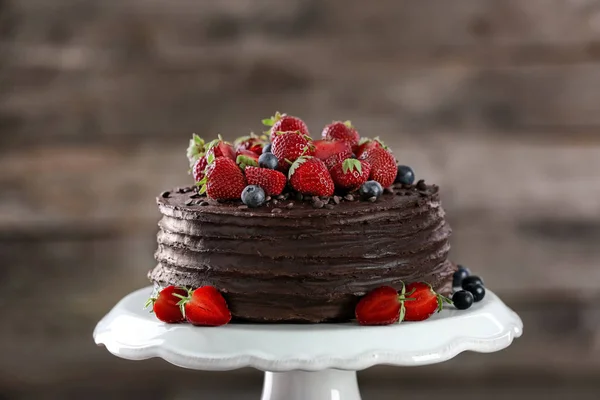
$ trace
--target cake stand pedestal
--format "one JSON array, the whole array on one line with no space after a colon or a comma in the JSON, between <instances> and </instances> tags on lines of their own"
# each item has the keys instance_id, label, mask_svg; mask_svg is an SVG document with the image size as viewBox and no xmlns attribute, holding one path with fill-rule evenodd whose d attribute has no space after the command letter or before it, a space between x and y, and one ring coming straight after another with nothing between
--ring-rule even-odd
<instances>
[{"instance_id":1,"label":"cake stand pedestal","mask_svg":"<svg viewBox=\"0 0 600 400\"><path fill-rule=\"evenodd\" d=\"M98 324L94 332L95 343L105 346L112 354L126 359L137 360L159 357L177 366L198 370L221 371L250 367L265 371L262 400L361 400L355 372L380 364L399 366L416 366L443 362L464 351L493 352L506 348L514 339L522 334L523 325L518 315L508 308L495 294L488 290L484 300L465 311L446 309L426 321L377 327L363 327L354 323L298 325L292 324L269 325L247 324L231 324L218 328L195 327L188 324L164 324L142 307L153 289L149 287L132 293L120 301Z\"/></svg>"}]
</instances>

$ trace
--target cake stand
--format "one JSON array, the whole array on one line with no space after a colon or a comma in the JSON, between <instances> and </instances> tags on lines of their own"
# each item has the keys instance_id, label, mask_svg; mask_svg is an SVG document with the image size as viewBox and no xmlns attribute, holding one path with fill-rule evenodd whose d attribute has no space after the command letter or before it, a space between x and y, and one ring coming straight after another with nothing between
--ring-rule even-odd
<instances>
[{"instance_id":1,"label":"cake stand","mask_svg":"<svg viewBox=\"0 0 600 400\"><path fill-rule=\"evenodd\" d=\"M354 323L340 324L282 325L230 324L219 328L197 327L186 324L164 324L142 308L153 289L148 287L129 294L116 305L98 324L94 332L95 343L105 346L112 354L126 359L137 360L159 357L177 366L196 370L223 371L249 367L265 371L262 400L361 400L355 372L380 364L399 366L416 366L443 362L464 351L492 352L507 348L516 337L521 336L523 326L520 318L488 289L485 299L464 312L449 308L425 321L377 327L362 327Z\"/></svg>"}]
</instances>

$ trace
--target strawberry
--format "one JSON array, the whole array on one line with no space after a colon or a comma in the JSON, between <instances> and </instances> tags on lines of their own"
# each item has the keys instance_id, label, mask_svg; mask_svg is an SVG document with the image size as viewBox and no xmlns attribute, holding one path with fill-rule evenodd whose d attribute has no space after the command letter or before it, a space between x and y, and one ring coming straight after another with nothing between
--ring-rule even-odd
<instances>
[{"instance_id":1,"label":"strawberry","mask_svg":"<svg viewBox=\"0 0 600 400\"><path fill-rule=\"evenodd\" d=\"M244 150L248 150L258 155L262 154L262 148L266 145L266 141L267 137L263 135L261 136L256 135L252 133L248 136L244 136L239 138L234 141L234 147L237 152Z\"/></svg>"},{"instance_id":2,"label":"strawberry","mask_svg":"<svg viewBox=\"0 0 600 400\"><path fill-rule=\"evenodd\" d=\"M195 181L197 182L201 181L204 177L205 175L205 171L207 164L207 159L205 155L203 155L197 160L192 169L192 173Z\"/></svg>"},{"instance_id":3,"label":"strawberry","mask_svg":"<svg viewBox=\"0 0 600 400\"><path fill-rule=\"evenodd\" d=\"M282 173L278 171L266 168L260 168L252 166L248 166L245 170L245 174L249 185L258 185L264 190L267 195L279 195L283 190L287 182L286 176Z\"/></svg>"},{"instance_id":4,"label":"strawberry","mask_svg":"<svg viewBox=\"0 0 600 400\"><path fill-rule=\"evenodd\" d=\"M236 162L243 171L248 166L258 166L258 155L252 151L248 150L241 149L236 151Z\"/></svg>"},{"instance_id":5,"label":"strawberry","mask_svg":"<svg viewBox=\"0 0 600 400\"><path fill-rule=\"evenodd\" d=\"M351 158L348 158L333 167L330 171L332 177L335 185L337 188L350 191L358 189L362 184L366 182L370 174L370 166L367 162Z\"/></svg>"},{"instance_id":6,"label":"strawberry","mask_svg":"<svg viewBox=\"0 0 600 400\"><path fill-rule=\"evenodd\" d=\"M359 135L355 128L352 125L350 121L343 122L339 121L336 121L324 127L322 134L322 138L326 140L334 140L347 142L351 146L353 150L357 147L360 139Z\"/></svg>"},{"instance_id":7,"label":"strawberry","mask_svg":"<svg viewBox=\"0 0 600 400\"><path fill-rule=\"evenodd\" d=\"M274 116L268 119L263 119L262 121L264 125L270 127L269 133L271 142L273 142L275 138L276 132L284 132L299 131L303 135L310 136L308 129L305 123L300 119L296 117L285 114L280 114L278 111Z\"/></svg>"},{"instance_id":8,"label":"strawberry","mask_svg":"<svg viewBox=\"0 0 600 400\"><path fill-rule=\"evenodd\" d=\"M356 318L360 325L387 325L399 322L402 305L398 292L393 287L387 286L382 286L370 292L359 301L355 309Z\"/></svg>"},{"instance_id":9,"label":"strawberry","mask_svg":"<svg viewBox=\"0 0 600 400\"><path fill-rule=\"evenodd\" d=\"M276 156L279 161L279 168L284 171L287 171L292 163L302 155L312 155L314 151L311 138L298 131L293 132L279 132L276 134L272 143L271 152Z\"/></svg>"},{"instance_id":10,"label":"strawberry","mask_svg":"<svg viewBox=\"0 0 600 400\"><path fill-rule=\"evenodd\" d=\"M185 295L177 295L180 299L178 304L186 320L193 325L206 326L219 326L227 324L231 321L231 314L228 308L226 301L216 288L209 286L205 286L192 290L190 289Z\"/></svg>"},{"instance_id":11,"label":"strawberry","mask_svg":"<svg viewBox=\"0 0 600 400\"><path fill-rule=\"evenodd\" d=\"M186 154L190 164L190 167L193 167L198 159L202 156L204 156L206 150L205 145L205 141L200 137L194 133L189 143Z\"/></svg>"},{"instance_id":12,"label":"strawberry","mask_svg":"<svg viewBox=\"0 0 600 400\"><path fill-rule=\"evenodd\" d=\"M364 152L374 148L382 148L387 150L389 148L378 138L380 137L377 137L373 139L367 138L362 138L359 143L358 147L356 151L356 157L360 157Z\"/></svg>"},{"instance_id":13,"label":"strawberry","mask_svg":"<svg viewBox=\"0 0 600 400\"><path fill-rule=\"evenodd\" d=\"M170 323L175 323L184 321L185 319L178 304L180 299L176 295L186 296L188 290L172 286L168 286L161 290L156 297L152 297L146 302L145 309L151 305L152 305L152 311L160 321Z\"/></svg>"},{"instance_id":14,"label":"strawberry","mask_svg":"<svg viewBox=\"0 0 600 400\"><path fill-rule=\"evenodd\" d=\"M310 156L302 156L297 159L290 168L288 177L291 185L296 191L303 194L319 196L329 196L333 195L334 189L334 184L331 176L324 162L317 158Z\"/></svg>"},{"instance_id":15,"label":"strawberry","mask_svg":"<svg viewBox=\"0 0 600 400\"><path fill-rule=\"evenodd\" d=\"M236 155L234 150L231 144L227 142L218 134L218 139L213 140L206 146L207 158L209 165L212 161L211 160L215 158L224 157L234 160L236 159Z\"/></svg>"},{"instance_id":16,"label":"strawberry","mask_svg":"<svg viewBox=\"0 0 600 400\"><path fill-rule=\"evenodd\" d=\"M397 170L396 161L393 155L388 151L382 148L373 148L364 152L358 159L367 161L371 165L370 179L377 181L385 188L391 186L394 182L397 175Z\"/></svg>"},{"instance_id":17,"label":"strawberry","mask_svg":"<svg viewBox=\"0 0 600 400\"><path fill-rule=\"evenodd\" d=\"M443 303L445 302L452 304L451 300L435 292L429 284L422 282L417 282L406 285L406 298L404 304L405 310L404 321L421 321L427 319L436 312L442 311Z\"/></svg>"},{"instance_id":18,"label":"strawberry","mask_svg":"<svg viewBox=\"0 0 600 400\"><path fill-rule=\"evenodd\" d=\"M349 144L343 141L318 140L313 142L314 148L315 146L314 156L324 161L328 169L343 161L347 158L352 156L352 150Z\"/></svg>"},{"instance_id":19,"label":"strawberry","mask_svg":"<svg viewBox=\"0 0 600 400\"><path fill-rule=\"evenodd\" d=\"M218 200L239 199L243 190L246 185L246 180L241 170L233 160L225 157L218 157L207 165L205 177L197 184L201 185L200 193L206 192L210 198Z\"/></svg>"}]
</instances>

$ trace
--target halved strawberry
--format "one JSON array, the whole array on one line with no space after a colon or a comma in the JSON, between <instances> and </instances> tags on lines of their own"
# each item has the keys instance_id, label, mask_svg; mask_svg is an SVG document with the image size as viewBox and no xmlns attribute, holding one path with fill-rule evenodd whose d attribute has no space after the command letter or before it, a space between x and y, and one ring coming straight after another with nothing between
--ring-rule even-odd
<instances>
[{"instance_id":1,"label":"halved strawberry","mask_svg":"<svg viewBox=\"0 0 600 400\"><path fill-rule=\"evenodd\" d=\"M429 283L419 282L406 285L406 298L404 304L405 310L404 321L421 321L427 319L436 312L438 312L442 310L444 302L452 304L451 300L435 292Z\"/></svg>"},{"instance_id":2,"label":"halved strawberry","mask_svg":"<svg viewBox=\"0 0 600 400\"><path fill-rule=\"evenodd\" d=\"M326 126L323 130L322 135L323 139L327 140L331 140L342 141L347 142L351 147L354 150L358 145L360 138L359 134L349 121L341 122L343 121L336 121Z\"/></svg>"},{"instance_id":3,"label":"halved strawberry","mask_svg":"<svg viewBox=\"0 0 600 400\"><path fill-rule=\"evenodd\" d=\"M263 119L262 121L264 125L270 127L269 132L269 137L271 142L273 142L275 138L276 132L286 132L299 131L303 135L310 136L308 129L305 123L300 118L277 112L274 116L268 119Z\"/></svg>"},{"instance_id":4,"label":"halved strawberry","mask_svg":"<svg viewBox=\"0 0 600 400\"><path fill-rule=\"evenodd\" d=\"M352 151L351 147L347 142L341 141L318 140L313 142L314 148L314 156L320 159L324 162L328 169L341 162L347 158L352 156Z\"/></svg>"},{"instance_id":5,"label":"halved strawberry","mask_svg":"<svg viewBox=\"0 0 600 400\"><path fill-rule=\"evenodd\" d=\"M378 137L372 138L374 139L368 138L361 138L358 147L356 151L356 157L359 158L364 152L374 148L382 148L388 150L388 148Z\"/></svg>"},{"instance_id":6,"label":"halved strawberry","mask_svg":"<svg viewBox=\"0 0 600 400\"><path fill-rule=\"evenodd\" d=\"M248 166L245 170L245 174L249 185L258 185L264 190L267 195L279 195L283 190L287 182L286 176L282 173L278 171L266 168L260 168L253 166Z\"/></svg>"},{"instance_id":7,"label":"halved strawberry","mask_svg":"<svg viewBox=\"0 0 600 400\"><path fill-rule=\"evenodd\" d=\"M258 155L262 154L262 150L268 138L264 135L259 136L253 133L249 135L238 138L234 141L234 147L237 153L241 150L248 150Z\"/></svg>"},{"instance_id":8,"label":"halved strawberry","mask_svg":"<svg viewBox=\"0 0 600 400\"><path fill-rule=\"evenodd\" d=\"M183 288L172 286L167 286L159 292L156 297L152 297L146 302L144 309L152 305L152 311L160 321L171 323L183 322L185 319L179 306L178 303L180 299L177 295L183 296L187 295L187 290Z\"/></svg>"},{"instance_id":9,"label":"halved strawberry","mask_svg":"<svg viewBox=\"0 0 600 400\"><path fill-rule=\"evenodd\" d=\"M319 196L331 196L334 192L334 184L332 178L323 161L311 156L302 156L297 159L290 168L288 177L291 185L296 191L303 194Z\"/></svg>"},{"instance_id":10,"label":"halved strawberry","mask_svg":"<svg viewBox=\"0 0 600 400\"><path fill-rule=\"evenodd\" d=\"M231 144L227 142L218 134L218 138L212 141L206 145L206 153L209 165L211 163L213 158L225 157L235 161L236 155L234 150Z\"/></svg>"},{"instance_id":11,"label":"halved strawberry","mask_svg":"<svg viewBox=\"0 0 600 400\"><path fill-rule=\"evenodd\" d=\"M279 168L283 171L287 171L292 163L301 156L306 155L312 155L314 152L314 148L310 137L301 133L300 131L296 131L292 132L277 132L272 143L271 152L276 156L279 161Z\"/></svg>"},{"instance_id":12,"label":"halved strawberry","mask_svg":"<svg viewBox=\"0 0 600 400\"><path fill-rule=\"evenodd\" d=\"M200 193L206 192L209 197L216 200L224 200L239 199L243 190L247 185L245 177L235 161L225 157L218 157L207 165L205 177L197 184L201 185Z\"/></svg>"},{"instance_id":13,"label":"halved strawberry","mask_svg":"<svg viewBox=\"0 0 600 400\"><path fill-rule=\"evenodd\" d=\"M336 187L340 189L349 191L356 190L368 180L370 173L370 166L367 162L351 158L347 158L330 169L330 172Z\"/></svg>"},{"instance_id":14,"label":"halved strawberry","mask_svg":"<svg viewBox=\"0 0 600 400\"><path fill-rule=\"evenodd\" d=\"M191 291L191 289L184 295L177 295L180 299L178 304L186 320L193 325L206 326L219 326L227 324L231 321L231 314L224 298L216 288L211 286L204 286Z\"/></svg>"},{"instance_id":15,"label":"halved strawberry","mask_svg":"<svg viewBox=\"0 0 600 400\"><path fill-rule=\"evenodd\" d=\"M390 152L382 148L373 148L364 152L358 159L367 161L371 165L370 179L377 181L385 188L391 186L395 181L397 174L397 167L395 158Z\"/></svg>"}]
</instances>

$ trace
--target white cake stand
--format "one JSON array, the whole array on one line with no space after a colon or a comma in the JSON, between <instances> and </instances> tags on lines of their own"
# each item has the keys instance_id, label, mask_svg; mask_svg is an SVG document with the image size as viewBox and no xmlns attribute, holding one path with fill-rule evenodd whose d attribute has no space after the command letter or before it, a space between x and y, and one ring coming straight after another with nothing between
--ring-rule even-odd
<instances>
[{"instance_id":1,"label":"white cake stand","mask_svg":"<svg viewBox=\"0 0 600 400\"><path fill-rule=\"evenodd\" d=\"M286 325L231 324L217 328L195 327L188 324L164 324L142 308L152 290L150 286L130 294L120 301L98 324L94 332L95 343L102 344L113 354L126 359L137 360L159 357L177 366L198 370L221 371L250 367L265 371L262 400L361 400L355 372L379 364L402 366L415 366L443 362L464 351L492 352L507 348L515 337L521 336L523 326L520 318L488 289L485 300L464 311L446 309L426 321L378 327L362 327L353 323L341 324Z\"/></svg>"}]
</instances>

